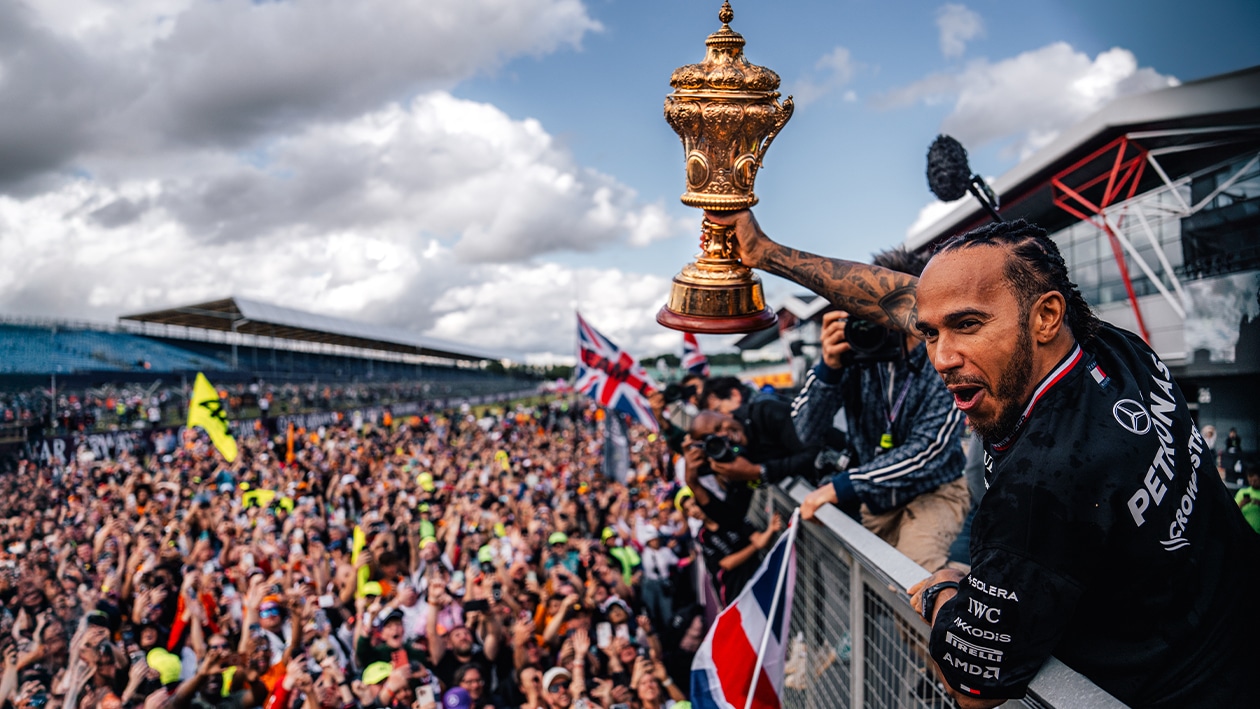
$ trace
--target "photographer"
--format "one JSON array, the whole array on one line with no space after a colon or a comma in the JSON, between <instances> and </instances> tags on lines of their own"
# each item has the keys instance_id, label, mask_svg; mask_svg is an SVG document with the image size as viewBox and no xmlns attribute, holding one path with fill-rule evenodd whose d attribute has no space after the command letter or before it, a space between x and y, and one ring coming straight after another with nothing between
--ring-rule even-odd
<instances>
[{"instance_id":1,"label":"photographer","mask_svg":"<svg viewBox=\"0 0 1260 709\"><path fill-rule=\"evenodd\" d=\"M822 360L810 373L792 408L796 431L804 441L821 443L831 430L838 409L843 406L849 444L849 464L805 499L801 515L808 520L822 504L830 503L842 507L861 502L861 523L930 572L946 565L950 545L959 531L969 508L969 495L963 475L964 457L960 442L963 414L954 406L953 397L931 367L922 340L857 320L841 310L824 314L822 333ZM901 248L876 254L875 265L917 276L923 269L923 260Z\"/></svg>"},{"instance_id":2,"label":"photographer","mask_svg":"<svg viewBox=\"0 0 1260 709\"><path fill-rule=\"evenodd\" d=\"M742 387L727 390L728 398L717 398L706 388L705 399L719 405L716 409L702 411L693 420L689 432L692 440L703 444L711 470L729 480L772 484L789 477L803 477L812 481L817 474L814 464L820 445L803 443L794 428L790 406L785 402L770 398L751 399L737 393Z\"/></svg>"}]
</instances>

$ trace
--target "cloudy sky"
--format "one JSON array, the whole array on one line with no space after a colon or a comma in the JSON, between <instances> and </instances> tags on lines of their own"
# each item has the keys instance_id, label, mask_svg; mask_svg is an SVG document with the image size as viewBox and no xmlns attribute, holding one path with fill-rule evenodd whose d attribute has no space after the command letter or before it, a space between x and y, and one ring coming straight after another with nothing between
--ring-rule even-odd
<instances>
[{"instance_id":1,"label":"cloudy sky","mask_svg":"<svg viewBox=\"0 0 1260 709\"><path fill-rule=\"evenodd\" d=\"M533 360L573 351L575 305L609 337L643 355L679 350L681 337L653 322L673 275L696 251L700 212L681 206L683 151L660 113L672 68L702 59L704 37L718 28L716 0L0 0L0 315L112 320L118 315L237 294L300 309L403 327ZM748 58L777 71L797 101L797 113L770 150L757 184L759 220L772 236L801 248L857 259L902 240L932 204L923 176L926 147L941 130L965 142L980 173L999 175L1112 98L1260 64L1260 4L1242 1L1043 2L881 3L864 0L735 0L733 28L746 36ZM766 279L771 302L797 289L781 280ZM730 339L705 338L702 346L717 350Z\"/></svg>"}]
</instances>

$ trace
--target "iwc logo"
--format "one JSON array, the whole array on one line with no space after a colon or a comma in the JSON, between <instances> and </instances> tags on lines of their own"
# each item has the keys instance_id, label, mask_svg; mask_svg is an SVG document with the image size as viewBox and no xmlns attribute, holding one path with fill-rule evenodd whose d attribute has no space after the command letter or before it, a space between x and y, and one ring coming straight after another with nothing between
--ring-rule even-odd
<instances>
[{"instance_id":1,"label":"iwc logo","mask_svg":"<svg viewBox=\"0 0 1260 709\"><path fill-rule=\"evenodd\" d=\"M1145 435L1151 428L1152 424L1149 412L1140 402L1130 399L1123 399L1116 402L1113 408L1113 415L1116 421L1125 429L1136 435Z\"/></svg>"}]
</instances>

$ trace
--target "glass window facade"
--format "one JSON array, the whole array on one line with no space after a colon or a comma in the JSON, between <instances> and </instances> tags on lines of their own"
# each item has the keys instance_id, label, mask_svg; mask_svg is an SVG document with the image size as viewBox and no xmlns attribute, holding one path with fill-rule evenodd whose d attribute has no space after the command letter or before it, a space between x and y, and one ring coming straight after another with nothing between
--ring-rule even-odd
<instances>
[{"instance_id":1,"label":"glass window facade","mask_svg":"<svg viewBox=\"0 0 1260 709\"><path fill-rule=\"evenodd\" d=\"M1169 190L1161 190L1136 198L1122 210L1115 210L1109 215L1121 234L1130 242L1167 289L1172 289L1171 278L1161 264L1156 248L1160 249L1172 268L1177 271L1183 262L1180 244L1180 204ZM1065 259L1070 275L1087 301L1096 306L1126 300L1127 294L1111 242L1106 232L1091 222L1081 221L1052 235ZM1124 255L1135 295L1142 296L1157 293L1158 289L1121 246L1117 245ZM1185 200L1189 199L1189 187L1179 187Z\"/></svg>"}]
</instances>

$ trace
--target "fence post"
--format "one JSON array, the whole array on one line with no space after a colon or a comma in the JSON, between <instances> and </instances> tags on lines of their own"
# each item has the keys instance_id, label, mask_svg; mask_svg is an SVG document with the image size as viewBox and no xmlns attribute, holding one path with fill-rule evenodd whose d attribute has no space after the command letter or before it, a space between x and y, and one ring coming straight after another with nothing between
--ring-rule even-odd
<instances>
[{"instance_id":1,"label":"fence post","mask_svg":"<svg viewBox=\"0 0 1260 709\"><path fill-rule=\"evenodd\" d=\"M849 570L850 587L849 592L850 599L849 618L851 654L849 667L851 684L850 691L852 709L863 709L865 702L865 681L866 677L865 656L864 574L861 566L855 559Z\"/></svg>"}]
</instances>

